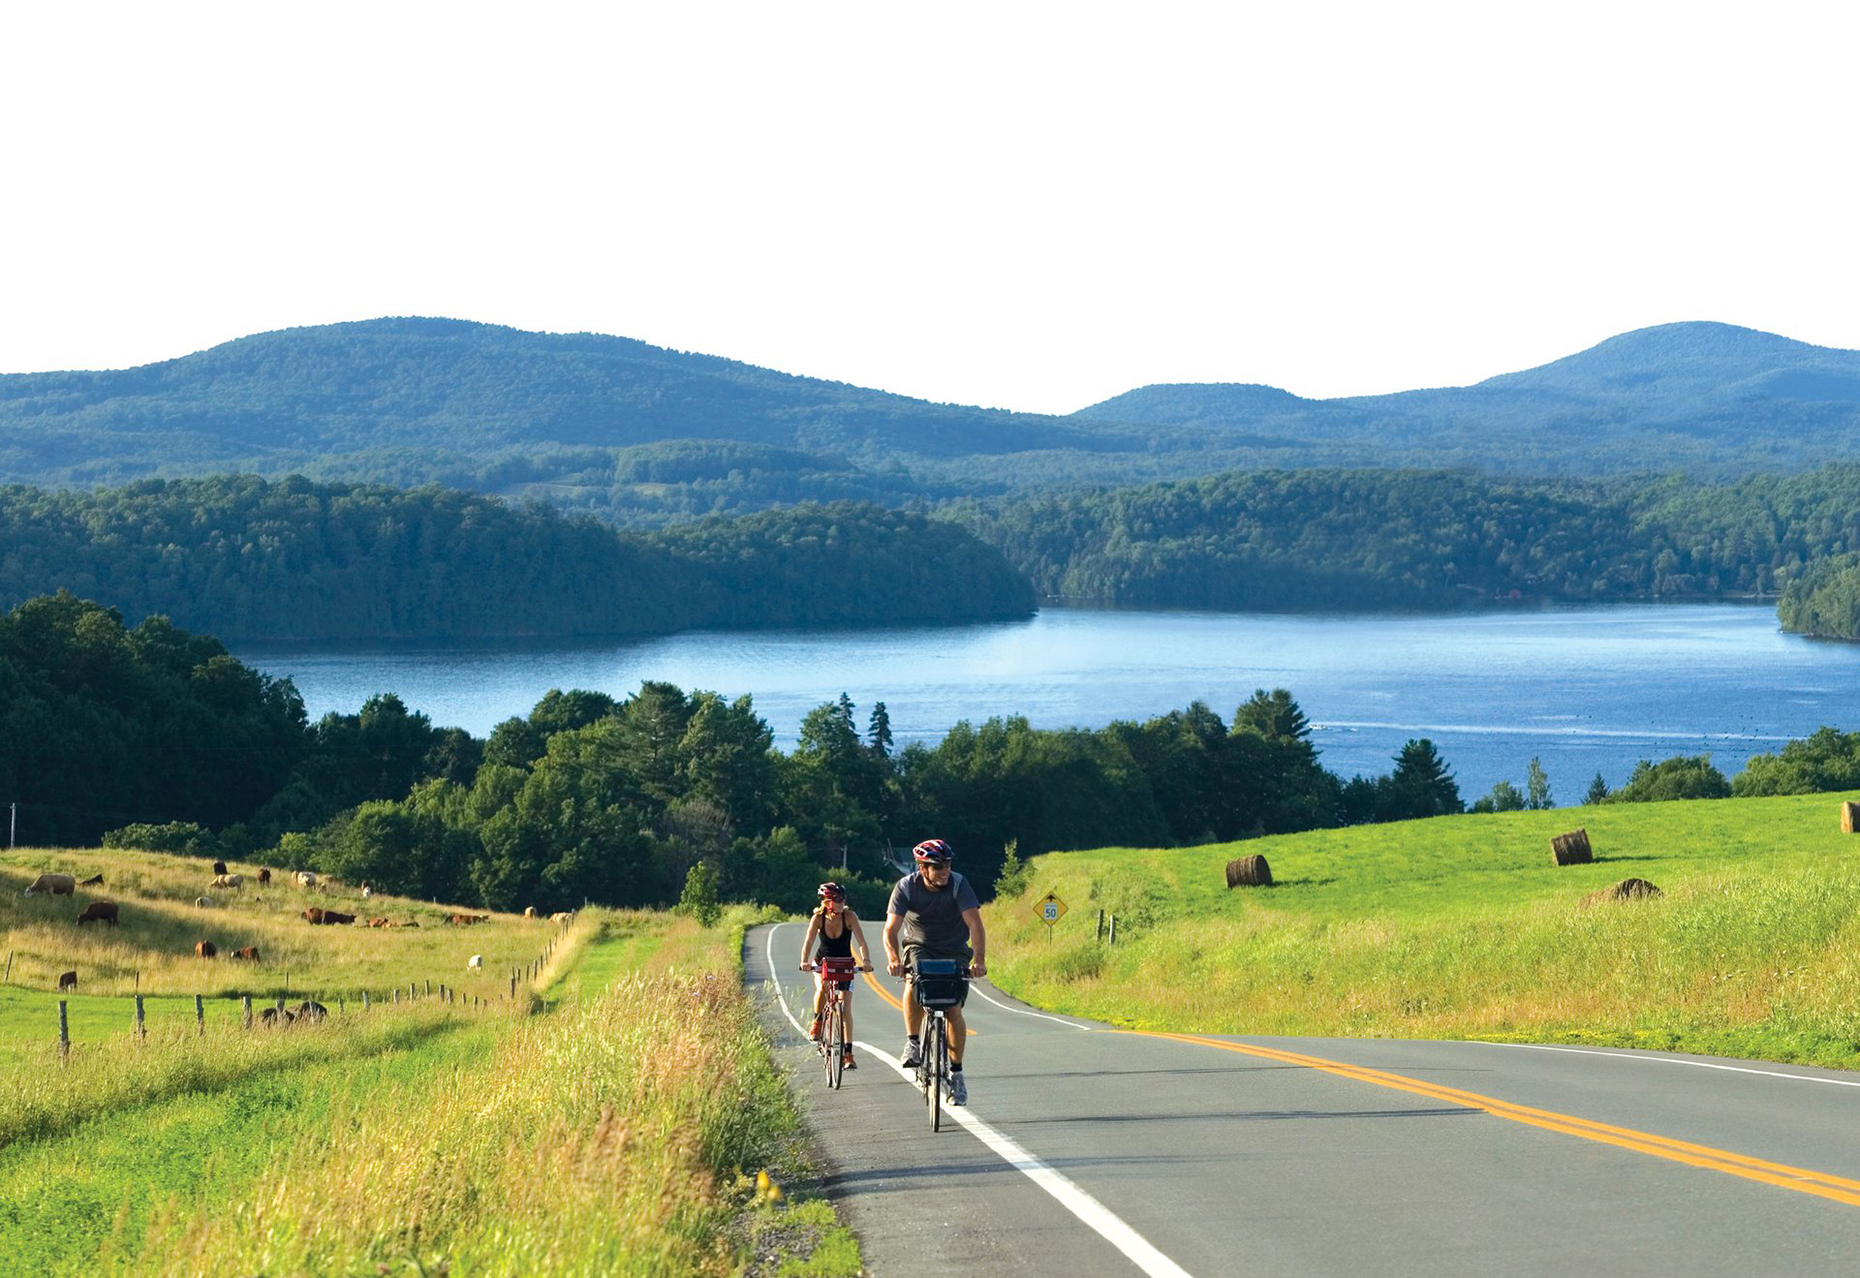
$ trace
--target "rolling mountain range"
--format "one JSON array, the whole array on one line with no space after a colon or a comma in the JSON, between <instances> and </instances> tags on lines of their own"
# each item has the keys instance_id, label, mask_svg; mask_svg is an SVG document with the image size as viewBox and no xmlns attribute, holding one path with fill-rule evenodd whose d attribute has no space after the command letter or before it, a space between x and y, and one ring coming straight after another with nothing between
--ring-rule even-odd
<instances>
[{"instance_id":1,"label":"rolling mountain range","mask_svg":"<svg viewBox=\"0 0 1860 1278\"><path fill-rule=\"evenodd\" d=\"M1714 322L1673 324L1626 333L1562 360L1464 387L1313 401L1265 385L1149 385L1063 417L939 404L607 336L542 334L449 319L383 319L257 334L181 358L125 370L0 375L0 480L70 486L235 471L405 484L428 482L529 497L643 524L798 500L857 497L884 502L1174 478L1240 468L1340 466L1466 467L1500 475L1590 475L1659 470L1723 479L1755 471L1787 472L1860 456L1860 355Z\"/></svg>"}]
</instances>

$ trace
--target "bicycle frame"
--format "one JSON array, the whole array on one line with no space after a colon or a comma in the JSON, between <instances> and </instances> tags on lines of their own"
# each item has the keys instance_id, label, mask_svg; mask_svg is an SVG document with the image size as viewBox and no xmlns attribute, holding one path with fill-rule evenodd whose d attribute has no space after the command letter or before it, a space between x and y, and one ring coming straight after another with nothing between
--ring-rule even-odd
<instances>
[{"instance_id":1,"label":"bicycle frame","mask_svg":"<svg viewBox=\"0 0 1860 1278\"><path fill-rule=\"evenodd\" d=\"M841 1085L845 1057L851 1046L846 1027L844 992L838 982L852 980L859 968L853 960L826 956L816 965L809 965L819 972L825 988L821 1017L822 1033L815 1047L822 1057L829 1089L837 1089Z\"/></svg>"}]
</instances>

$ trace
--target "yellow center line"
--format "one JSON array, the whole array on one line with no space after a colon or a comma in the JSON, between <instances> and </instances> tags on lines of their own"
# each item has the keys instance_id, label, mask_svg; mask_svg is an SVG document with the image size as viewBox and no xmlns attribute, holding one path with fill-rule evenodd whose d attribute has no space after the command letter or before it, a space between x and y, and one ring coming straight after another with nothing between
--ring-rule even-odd
<instances>
[{"instance_id":1,"label":"yellow center line","mask_svg":"<svg viewBox=\"0 0 1860 1278\"><path fill-rule=\"evenodd\" d=\"M1142 1031L1117 1031L1210 1047L1305 1067L1486 1112L1492 1116L1837 1201L1860 1207L1860 1181L1774 1162L1582 1118L1529 1107L1388 1072L1262 1046L1228 1042L1193 1035Z\"/></svg>"}]
</instances>

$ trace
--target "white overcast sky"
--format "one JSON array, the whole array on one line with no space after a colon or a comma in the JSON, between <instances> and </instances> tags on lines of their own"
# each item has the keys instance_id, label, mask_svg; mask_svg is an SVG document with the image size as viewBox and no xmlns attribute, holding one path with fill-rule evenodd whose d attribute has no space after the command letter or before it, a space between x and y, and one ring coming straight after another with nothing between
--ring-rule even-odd
<instances>
[{"instance_id":1,"label":"white overcast sky","mask_svg":"<svg viewBox=\"0 0 1860 1278\"><path fill-rule=\"evenodd\" d=\"M1549 361L1631 328L1685 319L1720 319L1824 345L1860 348L1860 79L1853 5L1568 3L978 4L252 4L11 5L0 19L0 371L129 367L278 327L407 314L451 316L550 331L600 331L937 400L1065 413L1141 384L1178 381L1264 382L1319 397L1457 384Z\"/></svg>"}]
</instances>

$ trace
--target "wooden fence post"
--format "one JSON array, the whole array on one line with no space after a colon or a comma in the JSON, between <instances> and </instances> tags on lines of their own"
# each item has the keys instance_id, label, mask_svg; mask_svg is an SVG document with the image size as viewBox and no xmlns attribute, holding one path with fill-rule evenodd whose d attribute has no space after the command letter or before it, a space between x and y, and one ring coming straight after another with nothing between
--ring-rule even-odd
<instances>
[{"instance_id":1,"label":"wooden fence post","mask_svg":"<svg viewBox=\"0 0 1860 1278\"><path fill-rule=\"evenodd\" d=\"M1114 945L1115 941L1116 922L1114 913L1109 918L1108 943Z\"/></svg>"},{"instance_id":2,"label":"wooden fence post","mask_svg":"<svg viewBox=\"0 0 1860 1278\"><path fill-rule=\"evenodd\" d=\"M1105 913L1102 908L1098 913L1097 936L1096 938L1099 943L1103 943L1105 928Z\"/></svg>"},{"instance_id":3,"label":"wooden fence post","mask_svg":"<svg viewBox=\"0 0 1860 1278\"><path fill-rule=\"evenodd\" d=\"M10 970L13 959L13 952L10 948L7 955L5 974L4 978L0 978L5 982L10 983Z\"/></svg>"},{"instance_id":4,"label":"wooden fence post","mask_svg":"<svg viewBox=\"0 0 1860 1278\"><path fill-rule=\"evenodd\" d=\"M249 1030L252 1024L252 1006L251 995L242 995L242 1023L244 1029Z\"/></svg>"},{"instance_id":5,"label":"wooden fence post","mask_svg":"<svg viewBox=\"0 0 1860 1278\"><path fill-rule=\"evenodd\" d=\"M370 1007L370 996L368 991L364 990L362 993L362 1008L364 1012L368 1011Z\"/></svg>"},{"instance_id":6,"label":"wooden fence post","mask_svg":"<svg viewBox=\"0 0 1860 1278\"><path fill-rule=\"evenodd\" d=\"M58 1002L59 1016L59 1047L61 1063L68 1064L70 1045L67 1012L67 1003L64 999Z\"/></svg>"},{"instance_id":7,"label":"wooden fence post","mask_svg":"<svg viewBox=\"0 0 1860 1278\"><path fill-rule=\"evenodd\" d=\"M198 1034L204 1035L204 1006L202 996L196 994L194 997Z\"/></svg>"},{"instance_id":8,"label":"wooden fence post","mask_svg":"<svg viewBox=\"0 0 1860 1278\"><path fill-rule=\"evenodd\" d=\"M425 978L425 993L429 998L432 993L432 982L430 978Z\"/></svg>"},{"instance_id":9,"label":"wooden fence post","mask_svg":"<svg viewBox=\"0 0 1860 1278\"><path fill-rule=\"evenodd\" d=\"M135 1013L135 1027L139 1041L146 1041L146 1033L143 996L138 992L134 997Z\"/></svg>"}]
</instances>

